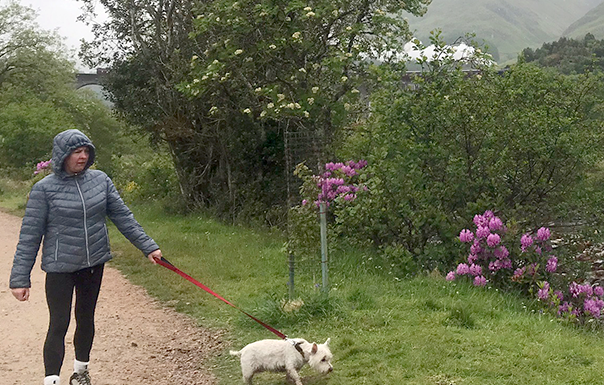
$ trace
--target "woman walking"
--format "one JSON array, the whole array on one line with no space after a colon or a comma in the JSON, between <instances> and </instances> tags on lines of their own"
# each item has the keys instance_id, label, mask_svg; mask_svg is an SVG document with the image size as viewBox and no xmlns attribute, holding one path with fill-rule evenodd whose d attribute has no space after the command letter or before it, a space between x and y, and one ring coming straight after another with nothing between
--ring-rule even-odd
<instances>
[{"instance_id":1,"label":"woman walking","mask_svg":"<svg viewBox=\"0 0 604 385\"><path fill-rule=\"evenodd\" d=\"M145 232L121 198L110 178L102 171L88 169L94 163L95 147L85 134L75 129L60 132L54 139L52 162L53 174L47 176L32 187L23 220L10 278L10 287L13 295L20 301L25 301L29 298L31 285L30 274L42 242L41 268L46 272L45 290L50 316L49 326L43 350L45 372L44 385L61 385L59 376L65 353L65 337L69 326L73 294L75 290L75 314L76 328L73 341L75 350L74 371L69 380L69 385L91 385L88 368L94 333L94 315L102 280L104 264L111 258L106 222L108 216L123 235L154 263L162 254L157 244Z\"/></svg>"}]
</instances>

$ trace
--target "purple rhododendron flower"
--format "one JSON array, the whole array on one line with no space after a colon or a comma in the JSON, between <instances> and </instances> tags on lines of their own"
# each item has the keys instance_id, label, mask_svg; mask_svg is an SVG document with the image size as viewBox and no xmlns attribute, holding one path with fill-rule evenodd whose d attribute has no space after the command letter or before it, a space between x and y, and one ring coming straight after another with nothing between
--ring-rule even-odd
<instances>
[{"instance_id":1,"label":"purple rhododendron flower","mask_svg":"<svg viewBox=\"0 0 604 385\"><path fill-rule=\"evenodd\" d=\"M555 293L554 294L558 299L559 301L563 301L564 297L563 293L561 292L563 291L557 290L553 292Z\"/></svg>"},{"instance_id":2,"label":"purple rhododendron flower","mask_svg":"<svg viewBox=\"0 0 604 385\"><path fill-rule=\"evenodd\" d=\"M480 265L472 264L471 266L470 264L469 271L472 276L482 275L482 268Z\"/></svg>"},{"instance_id":3,"label":"purple rhododendron flower","mask_svg":"<svg viewBox=\"0 0 604 385\"><path fill-rule=\"evenodd\" d=\"M588 283L581 285L573 281L570 285L569 287L569 291L574 298L578 298L581 294L585 294L588 298L589 297L593 295L593 290L592 286Z\"/></svg>"},{"instance_id":4,"label":"purple rhododendron flower","mask_svg":"<svg viewBox=\"0 0 604 385\"><path fill-rule=\"evenodd\" d=\"M486 278L483 276L476 276L474 279L473 283L475 286L479 286L482 287L486 285Z\"/></svg>"},{"instance_id":5,"label":"purple rhododendron flower","mask_svg":"<svg viewBox=\"0 0 604 385\"><path fill-rule=\"evenodd\" d=\"M469 267L468 265L464 263L460 263L457 267L456 271L457 275L465 275L469 273Z\"/></svg>"},{"instance_id":6,"label":"purple rhododendron flower","mask_svg":"<svg viewBox=\"0 0 604 385\"><path fill-rule=\"evenodd\" d=\"M540 300L545 300L549 298L549 292L550 286L548 282L547 281L543 283L543 287L540 289L538 291L537 295Z\"/></svg>"},{"instance_id":7,"label":"purple rhododendron flower","mask_svg":"<svg viewBox=\"0 0 604 385\"><path fill-rule=\"evenodd\" d=\"M487 220L493 219L494 215L493 211L490 210L486 210L483 215L483 217Z\"/></svg>"},{"instance_id":8,"label":"purple rhododendron flower","mask_svg":"<svg viewBox=\"0 0 604 385\"><path fill-rule=\"evenodd\" d=\"M474 224L478 227L481 227L488 226L488 220L483 216L478 214L474 216L473 220Z\"/></svg>"},{"instance_id":9,"label":"purple rhododendron flower","mask_svg":"<svg viewBox=\"0 0 604 385\"><path fill-rule=\"evenodd\" d=\"M475 263L477 261L478 257L476 255L472 254L471 253L468 257L468 262L470 265Z\"/></svg>"},{"instance_id":10,"label":"purple rhododendron flower","mask_svg":"<svg viewBox=\"0 0 604 385\"><path fill-rule=\"evenodd\" d=\"M499 244L501 240L500 236L497 234L489 234L487 238L487 243L489 247L493 248Z\"/></svg>"},{"instance_id":11,"label":"purple rhododendron flower","mask_svg":"<svg viewBox=\"0 0 604 385\"><path fill-rule=\"evenodd\" d=\"M541 227L537 232L537 240L541 241L545 241L549 239L551 235L549 228Z\"/></svg>"},{"instance_id":12,"label":"purple rhododendron flower","mask_svg":"<svg viewBox=\"0 0 604 385\"><path fill-rule=\"evenodd\" d=\"M496 217L494 217L490 219L488 227L493 231L500 230L503 228L503 224L500 218Z\"/></svg>"},{"instance_id":13,"label":"purple rhododendron flower","mask_svg":"<svg viewBox=\"0 0 604 385\"><path fill-rule=\"evenodd\" d=\"M597 300L590 299L586 299L584 302L584 309L585 311L590 313L594 318L599 318L600 316L601 308L598 303Z\"/></svg>"},{"instance_id":14,"label":"purple rhododendron flower","mask_svg":"<svg viewBox=\"0 0 604 385\"><path fill-rule=\"evenodd\" d=\"M486 238L491 234L489 228L484 226L478 226L476 232L476 237L480 239L482 239Z\"/></svg>"},{"instance_id":15,"label":"purple rhododendron flower","mask_svg":"<svg viewBox=\"0 0 604 385\"><path fill-rule=\"evenodd\" d=\"M522 278L526 270L526 267L521 267L523 268L519 268L514 271L513 279L517 279Z\"/></svg>"},{"instance_id":16,"label":"purple rhododendron flower","mask_svg":"<svg viewBox=\"0 0 604 385\"><path fill-rule=\"evenodd\" d=\"M533 243L533 239L531 235L527 233L528 234L524 234L521 238L521 249L523 252L527 250L529 246L531 246Z\"/></svg>"},{"instance_id":17,"label":"purple rhododendron flower","mask_svg":"<svg viewBox=\"0 0 604 385\"><path fill-rule=\"evenodd\" d=\"M546 271L551 273L556 271L558 263L558 261L557 257L553 256L551 256L548 260L546 266Z\"/></svg>"},{"instance_id":18,"label":"purple rhododendron flower","mask_svg":"<svg viewBox=\"0 0 604 385\"><path fill-rule=\"evenodd\" d=\"M503 269L511 269L512 267L512 261L508 258L503 258L498 261L500 262Z\"/></svg>"},{"instance_id":19,"label":"purple rhododendron flower","mask_svg":"<svg viewBox=\"0 0 604 385\"><path fill-rule=\"evenodd\" d=\"M36 175L42 172L47 169L49 169L51 164L52 160L47 160L49 161L45 161L39 162L36 166L36 170L34 171L34 175Z\"/></svg>"},{"instance_id":20,"label":"purple rhododendron flower","mask_svg":"<svg viewBox=\"0 0 604 385\"><path fill-rule=\"evenodd\" d=\"M453 281L456 277L455 272L451 271L446 275L446 281Z\"/></svg>"},{"instance_id":21,"label":"purple rhododendron flower","mask_svg":"<svg viewBox=\"0 0 604 385\"><path fill-rule=\"evenodd\" d=\"M471 231L467 229L464 229L460 232L459 237L460 241L466 243L466 242L470 242L474 239L474 235Z\"/></svg>"},{"instance_id":22,"label":"purple rhododendron flower","mask_svg":"<svg viewBox=\"0 0 604 385\"><path fill-rule=\"evenodd\" d=\"M470 251L473 254L477 255L481 253L482 252L482 248L479 243L479 239L475 239L474 244L471 246Z\"/></svg>"},{"instance_id":23,"label":"purple rhododendron flower","mask_svg":"<svg viewBox=\"0 0 604 385\"><path fill-rule=\"evenodd\" d=\"M601 297L604 295L604 288L600 286L595 286L593 290L594 295Z\"/></svg>"},{"instance_id":24,"label":"purple rhododendron flower","mask_svg":"<svg viewBox=\"0 0 604 385\"><path fill-rule=\"evenodd\" d=\"M558 315L560 316L567 313L571 313L570 312L572 308L571 306L568 302L564 302L563 304L559 306L558 311Z\"/></svg>"},{"instance_id":25,"label":"purple rhododendron flower","mask_svg":"<svg viewBox=\"0 0 604 385\"><path fill-rule=\"evenodd\" d=\"M503 245L494 251L494 254L497 258L502 259L503 259L509 256L509 252L507 248Z\"/></svg>"}]
</instances>

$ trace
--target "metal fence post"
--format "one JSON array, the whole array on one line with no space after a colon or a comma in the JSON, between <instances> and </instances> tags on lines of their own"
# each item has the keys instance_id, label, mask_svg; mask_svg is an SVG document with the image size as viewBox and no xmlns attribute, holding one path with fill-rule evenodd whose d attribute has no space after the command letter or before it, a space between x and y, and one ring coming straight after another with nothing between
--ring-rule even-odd
<instances>
[{"instance_id":1,"label":"metal fence post","mask_svg":"<svg viewBox=\"0 0 604 385\"><path fill-rule=\"evenodd\" d=\"M321 253L322 275L322 291L326 293L330 292L329 291L328 280L328 261L327 238L327 206L325 202L321 202L319 209L320 218L321 246Z\"/></svg>"},{"instance_id":2,"label":"metal fence post","mask_svg":"<svg viewBox=\"0 0 604 385\"><path fill-rule=\"evenodd\" d=\"M289 296L291 302L294 299L295 295L294 279L295 275L295 259L294 254L290 252L289 257L289 283L288 281L289 289Z\"/></svg>"}]
</instances>

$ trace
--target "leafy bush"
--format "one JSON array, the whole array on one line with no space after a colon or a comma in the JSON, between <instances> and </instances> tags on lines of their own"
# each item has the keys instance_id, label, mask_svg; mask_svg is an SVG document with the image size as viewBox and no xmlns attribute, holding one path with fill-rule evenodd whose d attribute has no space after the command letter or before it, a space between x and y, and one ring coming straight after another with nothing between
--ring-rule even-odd
<instances>
[{"instance_id":1,"label":"leafy bush","mask_svg":"<svg viewBox=\"0 0 604 385\"><path fill-rule=\"evenodd\" d=\"M601 158L602 136L599 128L600 76L589 74L575 79L523 63L501 73L487 68L471 75L463 72L459 66L451 68L434 64L432 70L415 79L414 90L402 90L399 84L371 96L374 112L364 125L357 126L344 133L346 139L340 149L340 156L360 156L369 161L367 185L368 190L360 200L338 212L342 234L349 241L383 250L388 246L402 245L422 269L446 268L454 263L456 229L467 226L467 219L476 212L495 207L527 227L562 218L586 218L588 213L577 198L585 195L587 185L580 182Z\"/></svg>"}]
</instances>

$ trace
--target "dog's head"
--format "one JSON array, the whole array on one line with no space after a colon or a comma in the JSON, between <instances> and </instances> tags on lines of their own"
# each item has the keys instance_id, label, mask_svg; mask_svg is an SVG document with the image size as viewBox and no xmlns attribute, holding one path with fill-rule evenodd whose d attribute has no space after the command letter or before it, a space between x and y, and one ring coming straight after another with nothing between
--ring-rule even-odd
<instances>
[{"instance_id":1,"label":"dog's head","mask_svg":"<svg viewBox=\"0 0 604 385\"><path fill-rule=\"evenodd\" d=\"M309 366L315 370L320 373L330 373L333 369L331 362L332 358L332 354L329 348L330 337L328 338L325 343L321 344L311 343L310 354L308 362Z\"/></svg>"}]
</instances>

